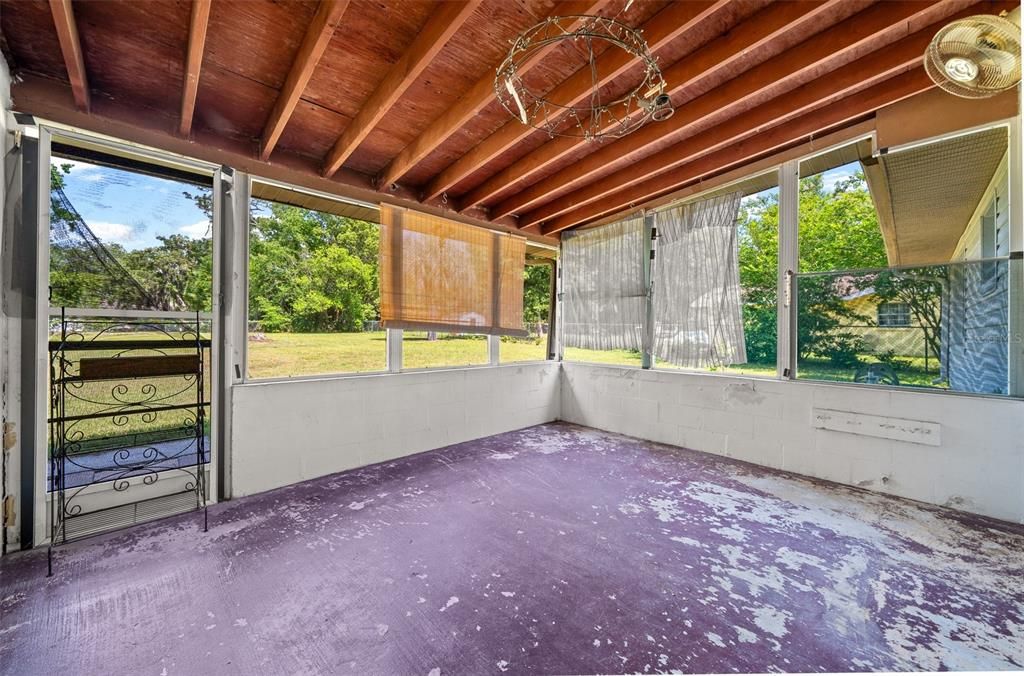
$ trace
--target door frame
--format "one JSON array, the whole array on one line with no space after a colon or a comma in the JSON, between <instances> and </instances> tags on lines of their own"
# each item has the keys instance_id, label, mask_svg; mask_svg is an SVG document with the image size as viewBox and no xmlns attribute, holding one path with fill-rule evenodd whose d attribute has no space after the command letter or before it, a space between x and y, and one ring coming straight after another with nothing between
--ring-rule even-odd
<instances>
[{"instance_id":1,"label":"door frame","mask_svg":"<svg viewBox=\"0 0 1024 676\"><path fill-rule=\"evenodd\" d=\"M207 504L217 503L222 430L221 407L224 386L219 345L222 328L220 317L222 297L221 286L223 267L220 263L224 209L221 166L49 122L39 122L38 129L36 255L36 287L35 368L29 373L22 373L22 380L34 379L35 389L33 422L35 435L33 454L34 481L32 523L32 547L49 543L51 494L47 485L48 457L47 437L48 399L47 383L49 324L51 313L49 293L50 237L50 173L51 147L55 140L101 152L128 157L156 167L171 167L210 177L212 181L212 312L199 314L201 318L211 321L211 351L210 460L207 466Z\"/></svg>"}]
</instances>

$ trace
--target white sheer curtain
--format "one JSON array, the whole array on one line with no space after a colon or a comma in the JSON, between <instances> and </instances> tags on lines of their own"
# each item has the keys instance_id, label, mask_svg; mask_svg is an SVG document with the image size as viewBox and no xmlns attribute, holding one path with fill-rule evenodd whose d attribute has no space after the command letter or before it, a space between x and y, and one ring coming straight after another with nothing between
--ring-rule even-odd
<instances>
[{"instance_id":1,"label":"white sheer curtain","mask_svg":"<svg viewBox=\"0 0 1024 676\"><path fill-rule=\"evenodd\" d=\"M683 367L700 368L746 363L745 344L739 278L737 219L742 194L737 192L676 207L656 214L655 223L658 235L654 275L654 312L655 320L653 351L655 358Z\"/></svg>"},{"instance_id":2,"label":"white sheer curtain","mask_svg":"<svg viewBox=\"0 0 1024 676\"><path fill-rule=\"evenodd\" d=\"M560 260L562 281L562 332L564 346L594 349L623 349L640 350L642 345L646 294L643 269L644 234L643 217L637 217L593 229L563 234Z\"/></svg>"}]
</instances>

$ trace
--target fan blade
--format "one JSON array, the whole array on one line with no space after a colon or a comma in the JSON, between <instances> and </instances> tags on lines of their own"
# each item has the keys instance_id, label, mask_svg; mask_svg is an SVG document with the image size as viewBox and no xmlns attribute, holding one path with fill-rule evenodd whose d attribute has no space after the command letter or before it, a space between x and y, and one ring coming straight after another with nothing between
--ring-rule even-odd
<instances>
[{"instance_id":1,"label":"fan blade","mask_svg":"<svg viewBox=\"0 0 1024 676\"><path fill-rule=\"evenodd\" d=\"M984 31L982 27L976 24L954 23L948 27L945 33L939 38L938 45L941 50L951 43L959 43L968 45L974 47L984 35Z\"/></svg>"},{"instance_id":2,"label":"fan blade","mask_svg":"<svg viewBox=\"0 0 1024 676\"><path fill-rule=\"evenodd\" d=\"M1009 76L1015 69L1019 69L1019 64L1018 57L1012 53L998 49L984 48L979 48L979 52L982 56L984 60L991 63L990 67L997 68L1001 76Z\"/></svg>"}]
</instances>

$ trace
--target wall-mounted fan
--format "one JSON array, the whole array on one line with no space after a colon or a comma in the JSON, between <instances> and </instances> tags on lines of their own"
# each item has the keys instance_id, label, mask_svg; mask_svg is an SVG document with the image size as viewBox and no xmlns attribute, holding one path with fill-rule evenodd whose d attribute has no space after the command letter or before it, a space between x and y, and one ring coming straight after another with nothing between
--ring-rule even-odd
<instances>
[{"instance_id":1,"label":"wall-mounted fan","mask_svg":"<svg viewBox=\"0 0 1024 676\"><path fill-rule=\"evenodd\" d=\"M952 22L941 29L930 42L924 57L925 69L932 80L945 91L964 98L983 98L993 96L1014 87L1021 80L1021 42L1020 11L1019 7L1012 14L999 16L979 15Z\"/></svg>"}]
</instances>

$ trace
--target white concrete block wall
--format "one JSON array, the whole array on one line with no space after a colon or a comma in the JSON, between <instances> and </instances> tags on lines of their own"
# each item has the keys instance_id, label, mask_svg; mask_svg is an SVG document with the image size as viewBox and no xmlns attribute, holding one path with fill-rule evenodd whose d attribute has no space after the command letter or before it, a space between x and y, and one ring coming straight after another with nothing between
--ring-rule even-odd
<instances>
[{"instance_id":1,"label":"white concrete block wall","mask_svg":"<svg viewBox=\"0 0 1024 676\"><path fill-rule=\"evenodd\" d=\"M361 466L381 462L452 444L555 420L559 418L559 364L549 362L488 367L245 384L234 387L232 411L232 473L233 495L238 497Z\"/></svg>"},{"instance_id":2,"label":"white concrete block wall","mask_svg":"<svg viewBox=\"0 0 1024 676\"><path fill-rule=\"evenodd\" d=\"M882 390L805 382L788 382L707 374L684 373L565 362L562 366L561 419L593 427L734 458L785 470L1024 524L1024 401L968 397L936 393ZM815 428L811 422L814 407L941 424L941 445L933 446Z\"/></svg>"}]
</instances>

